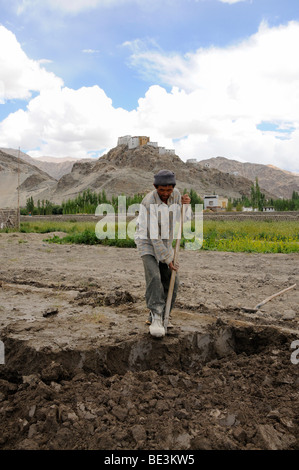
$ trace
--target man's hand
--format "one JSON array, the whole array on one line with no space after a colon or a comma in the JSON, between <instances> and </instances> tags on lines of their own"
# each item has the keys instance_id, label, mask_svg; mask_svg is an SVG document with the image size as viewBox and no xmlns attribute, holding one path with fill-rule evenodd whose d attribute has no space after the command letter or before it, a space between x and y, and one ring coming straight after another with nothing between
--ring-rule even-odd
<instances>
[{"instance_id":1,"label":"man's hand","mask_svg":"<svg viewBox=\"0 0 299 470\"><path fill-rule=\"evenodd\" d=\"M168 266L170 267L168 268L174 271L178 271L179 267L179 263L177 262L174 264L172 261Z\"/></svg>"},{"instance_id":2,"label":"man's hand","mask_svg":"<svg viewBox=\"0 0 299 470\"><path fill-rule=\"evenodd\" d=\"M184 194L181 198L181 200L182 204L183 204L187 205L191 203L191 200L188 194Z\"/></svg>"}]
</instances>

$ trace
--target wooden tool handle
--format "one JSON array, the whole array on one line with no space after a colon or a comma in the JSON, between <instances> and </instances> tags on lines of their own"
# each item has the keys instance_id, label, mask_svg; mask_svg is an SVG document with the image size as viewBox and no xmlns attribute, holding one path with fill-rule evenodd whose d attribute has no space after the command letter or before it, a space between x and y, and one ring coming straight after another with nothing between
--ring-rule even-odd
<instances>
[{"instance_id":1,"label":"wooden tool handle","mask_svg":"<svg viewBox=\"0 0 299 470\"><path fill-rule=\"evenodd\" d=\"M257 309L264 305L266 303L276 297L292 289L297 285L295 284L291 286L267 298L256 306L255 309Z\"/></svg>"},{"instance_id":2,"label":"wooden tool handle","mask_svg":"<svg viewBox=\"0 0 299 470\"><path fill-rule=\"evenodd\" d=\"M176 275L176 271L172 270L171 276L168 293L165 310L164 317L164 322L165 334L167 331L167 327L169 319L169 315L171 306ZM181 208L180 221L180 225L178 233L175 247L174 254L173 264L175 264L178 258L178 254L181 240L182 236L183 223L184 211L184 205L182 204Z\"/></svg>"}]
</instances>

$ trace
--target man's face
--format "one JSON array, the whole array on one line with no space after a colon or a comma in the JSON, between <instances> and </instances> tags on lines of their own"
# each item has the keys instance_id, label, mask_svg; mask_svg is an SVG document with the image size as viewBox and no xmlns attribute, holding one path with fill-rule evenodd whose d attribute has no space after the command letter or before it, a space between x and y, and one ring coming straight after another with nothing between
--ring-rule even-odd
<instances>
[{"instance_id":1,"label":"man's face","mask_svg":"<svg viewBox=\"0 0 299 470\"><path fill-rule=\"evenodd\" d=\"M174 189L173 185L162 186L160 185L156 187L156 189L161 200L166 203L168 199L172 193Z\"/></svg>"}]
</instances>

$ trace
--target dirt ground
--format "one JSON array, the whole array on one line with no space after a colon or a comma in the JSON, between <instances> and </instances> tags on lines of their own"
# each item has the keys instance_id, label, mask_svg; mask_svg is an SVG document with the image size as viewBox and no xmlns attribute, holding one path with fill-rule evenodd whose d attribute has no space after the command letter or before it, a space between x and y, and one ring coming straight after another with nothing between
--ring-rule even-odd
<instances>
[{"instance_id":1,"label":"dirt ground","mask_svg":"<svg viewBox=\"0 0 299 470\"><path fill-rule=\"evenodd\" d=\"M0 449L200 450L299 449L299 324L299 254L247 254L180 251L180 289L172 317L173 327L163 339L152 339L145 323L148 314L144 299L145 286L142 263L135 249L123 249L112 247L47 244L43 239L53 235L2 233L0 237L0 337L5 353L4 364L0 365ZM267 303L256 313L244 312L241 307L252 308L266 298L296 283L295 288Z\"/></svg>"}]
</instances>

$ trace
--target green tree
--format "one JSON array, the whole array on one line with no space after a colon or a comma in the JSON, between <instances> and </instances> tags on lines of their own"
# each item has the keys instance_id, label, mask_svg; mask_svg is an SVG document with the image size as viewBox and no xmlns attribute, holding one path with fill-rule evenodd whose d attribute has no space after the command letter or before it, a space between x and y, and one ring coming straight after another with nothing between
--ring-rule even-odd
<instances>
[{"instance_id":1,"label":"green tree","mask_svg":"<svg viewBox=\"0 0 299 470\"><path fill-rule=\"evenodd\" d=\"M228 203L226 208L226 212L227 211L229 212L233 210L233 204L231 198L228 198Z\"/></svg>"},{"instance_id":2,"label":"green tree","mask_svg":"<svg viewBox=\"0 0 299 470\"><path fill-rule=\"evenodd\" d=\"M253 208L257 208L261 211L262 211L265 204L265 195L262 193L261 192L260 187L258 182L258 178L256 176L256 179L255 184L252 184L251 189L251 204Z\"/></svg>"},{"instance_id":3,"label":"green tree","mask_svg":"<svg viewBox=\"0 0 299 470\"><path fill-rule=\"evenodd\" d=\"M34 201L32 195L31 197L27 199L26 206L27 212L33 214L35 206L34 205Z\"/></svg>"},{"instance_id":4,"label":"green tree","mask_svg":"<svg viewBox=\"0 0 299 470\"><path fill-rule=\"evenodd\" d=\"M198 204L203 204L203 200L200 197L196 192L194 189L190 189L189 194L189 196L191 200L191 205L192 211L195 211L195 205Z\"/></svg>"}]
</instances>

